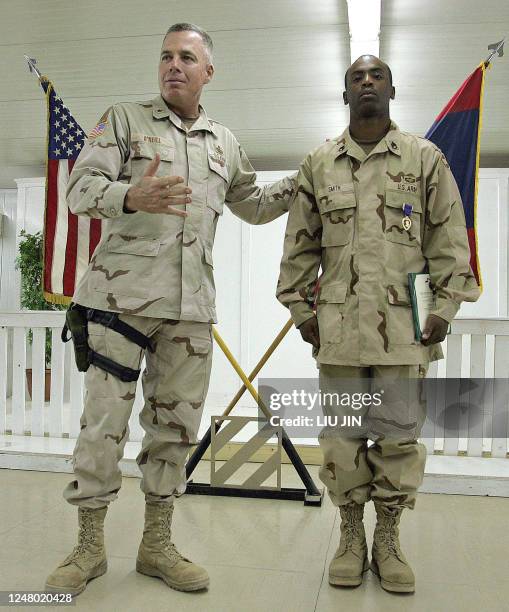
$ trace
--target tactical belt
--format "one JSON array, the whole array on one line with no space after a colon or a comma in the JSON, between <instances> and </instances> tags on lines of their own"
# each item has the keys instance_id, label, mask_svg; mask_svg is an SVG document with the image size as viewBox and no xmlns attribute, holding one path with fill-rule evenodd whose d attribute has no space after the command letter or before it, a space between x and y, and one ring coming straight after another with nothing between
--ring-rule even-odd
<instances>
[{"instance_id":1,"label":"tactical belt","mask_svg":"<svg viewBox=\"0 0 509 612\"><path fill-rule=\"evenodd\" d=\"M141 370L135 370L117 363L110 359L102 355L101 355L90 349L88 355L89 363L109 373L118 378L123 382L132 382L137 381Z\"/></svg>"},{"instance_id":2,"label":"tactical belt","mask_svg":"<svg viewBox=\"0 0 509 612\"><path fill-rule=\"evenodd\" d=\"M87 320L102 325L115 331L124 336L141 347L141 348L150 350L150 352L154 352L155 348L153 341L149 338L131 326L119 319L118 313L111 312L94 309L87 309Z\"/></svg>"},{"instance_id":3,"label":"tactical belt","mask_svg":"<svg viewBox=\"0 0 509 612\"><path fill-rule=\"evenodd\" d=\"M122 365L90 349L87 342L88 334L87 325L89 321L102 325L124 336L145 350L155 352L155 343L149 338L131 326L119 319L118 313L86 308L77 304L71 304L62 333L62 340L66 343L69 339L66 332L70 331L75 348L76 360L79 371L87 371L90 363L118 378L123 382L135 382L141 372ZM74 316L68 316L72 311Z\"/></svg>"}]
</instances>

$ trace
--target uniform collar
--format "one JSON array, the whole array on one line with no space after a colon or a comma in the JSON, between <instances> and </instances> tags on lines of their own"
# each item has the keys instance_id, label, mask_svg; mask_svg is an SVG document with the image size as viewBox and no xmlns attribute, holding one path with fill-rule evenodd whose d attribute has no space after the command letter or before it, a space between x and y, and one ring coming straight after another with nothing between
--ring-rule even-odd
<instances>
[{"instance_id":1,"label":"uniform collar","mask_svg":"<svg viewBox=\"0 0 509 612\"><path fill-rule=\"evenodd\" d=\"M161 119L167 117L177 128L185 131L186 127L177 114L170 110L163 98L159 95L152 100L153 115L155 119ZM191 131L200 130L208 131L215 135L216 135L212 122L209 120L203 107L200 104L199 109L200 114L193 126Z\"/></svg>"},{"instance_id":2,"label":"uniform collar","mask_svg":"<svg viewBox=\"0 0 509 612\"><path fill-rule=\"evenodd\" d=\"M400 144L401 134L399 129L395 122L391 121L389 130L385 136L376 146L371 153L377 152L379 153L387 151L401 157L401 151ZM363 160L365 156L361 148L353 139L350 134L349 127L347 127L337 140L336 158L346 154L356 158L361 155Z\"/></svg>"}]
</instances>

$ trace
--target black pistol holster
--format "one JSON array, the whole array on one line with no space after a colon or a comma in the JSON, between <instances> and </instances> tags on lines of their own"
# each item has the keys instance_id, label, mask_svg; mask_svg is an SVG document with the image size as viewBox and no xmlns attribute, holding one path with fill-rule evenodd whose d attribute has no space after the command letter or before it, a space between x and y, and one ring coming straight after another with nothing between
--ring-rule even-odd
<instances>
[{"instance_id":1,"label":"black pistol holster","mask_svg":"<svg viewBox=\"0 0 509 612\"><path fill-rule=\"evenodd\" d=\"M61 338L63 342L68 342L71 338L74 346L75 358L78 371L85 372L88 370L90 364L88 354L89 350L88 343L88 329L86 313L87 309L79 304L72 303L66 312L66 321L62 331ZM71 337L67 336L70 331Z\"/></svg>"},{"instance_id":2,"label":"black pistol holster","mask_svg":"<svg viewBox=\"0 0 509 612\"><path fill-rule=\"evenodd\" d=\"M67 342L72 339L74 347L76 363L79 371L86 372L91 364L113 375L124 382L132 382L138 379L140 371L129 368L93 351L88 344L88 321L103 325L121 334L142 348L153 352L155 348L152 340L128 324L120 320L117 313L87 308L78 304L72 303L66 313L66 322L63 328L61 336L63 342ZM67 336L70 331L71 337Z\"/></svg>"}]
</instances>

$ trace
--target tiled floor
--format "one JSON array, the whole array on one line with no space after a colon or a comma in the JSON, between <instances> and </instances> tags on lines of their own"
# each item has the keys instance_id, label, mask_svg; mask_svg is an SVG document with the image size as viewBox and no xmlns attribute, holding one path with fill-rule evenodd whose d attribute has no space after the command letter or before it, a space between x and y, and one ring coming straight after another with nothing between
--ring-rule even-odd
<instances>
[{"instance_id":1,"label":"tiled floor","mask_svg":"<svg viewBox=\"0 0 509 612\"><path fill-rule=\"evenodd\" d=\"M211 576L211 588L205 593L186 594L169 589L159 580L137 574L134 568L143 519L143 500L137 479L125 477L119 499L110 507L106 521L106 541L109 563L108 574L91 582L84 593L76 599L75 610L98 611L210 611L214 612L309 611L384 611L469 612L509 610L509 499L465 496L421 494L415 511L405 513L401 530L404 549L417 574L417 592L413 595L391 595L380 588L377 577L368 572L362 586L356 589L332 588L327 583L327 566L338 544L338 514L327 498L321 508L305 507L300 502L193 496L183 496L177 503L174 525L175 540L183 553L206 566ZM76 534L76 509L63 502L61 492L70 475L2 469L0 473L0 590L41 590L48 572L73 548ZM284 486L300 486L292 468L284 466ZM369 541L374 525L374 509L368 505L365 520ZM197 480L205 479L207 466L204 462Z\"/></svg>"}]
</instances>

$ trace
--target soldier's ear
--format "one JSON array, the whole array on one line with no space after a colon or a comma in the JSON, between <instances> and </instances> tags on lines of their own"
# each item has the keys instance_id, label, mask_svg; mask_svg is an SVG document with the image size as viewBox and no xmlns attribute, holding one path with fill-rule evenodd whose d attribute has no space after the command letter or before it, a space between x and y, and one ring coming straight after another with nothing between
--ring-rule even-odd
<instances>
[{"instance_id":1,"label":"soldier's ear","mask_svg":"<svg viewBox=\"0 0 509 612\"><path fill-rule=\"evenodd\" d=\"M348 105L348 98L347 93L345 90L342 95L343 99L344 105Z\"/></svg>"},{"instance_id":2,"label":"soldier's ear","mask_svg":"<svg viewBox=\"0 0 509 612\"><path fill-rule=\"evenodd\" d=\"M392 89L390 99L394 100L395 99L395 95L396 91L394 86L392 86Z\"/></svg>"},{"instance_id":3,"label":"soldier's ear","mask_svg":"<svg viewBox=\"0 0 509 612\"><path fill-rule=\"evenodd\" d=\"M208 64L206 68L206 78L205 83L206 83L210 82L214 74L214 68L213 64Z\"/></svg>"}]
</instances>

